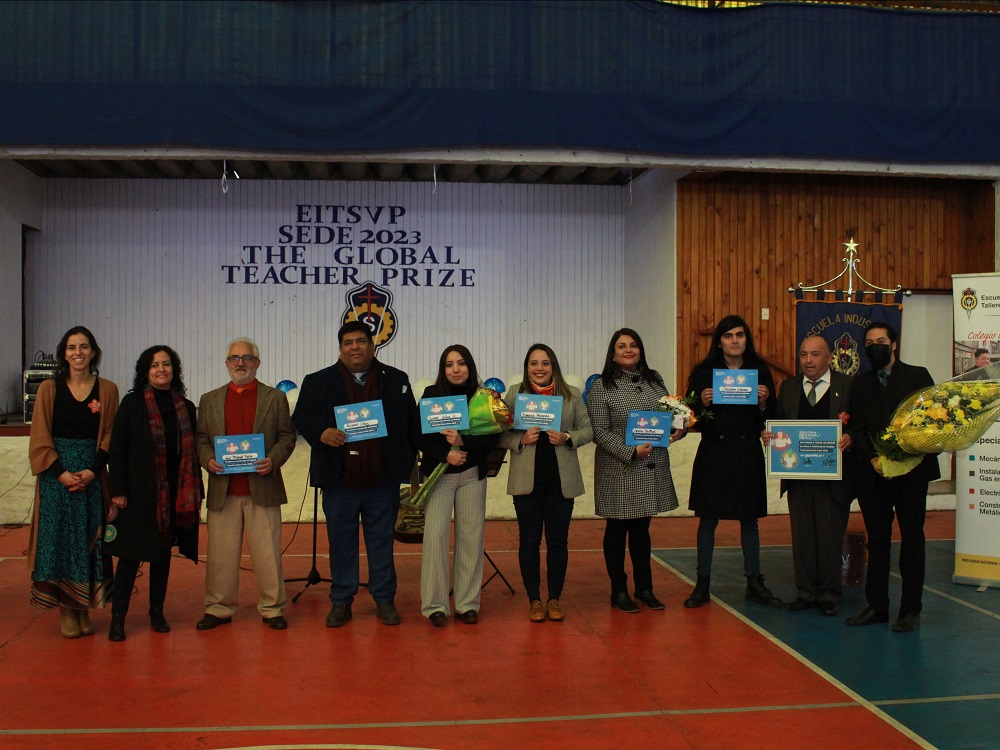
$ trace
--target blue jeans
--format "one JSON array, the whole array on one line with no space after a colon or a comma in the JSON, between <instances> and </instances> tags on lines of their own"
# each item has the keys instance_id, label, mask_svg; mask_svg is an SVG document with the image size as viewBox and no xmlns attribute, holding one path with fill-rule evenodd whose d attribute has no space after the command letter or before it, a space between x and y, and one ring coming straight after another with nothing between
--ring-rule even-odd
<instances>
[{"instance_id":1,"label":"blue jeans","mask_svg":"<svg viewBox=\"0 0 1000 750\"><path fill-rule=\"evenodd\" d=\"M400 501L399 484L381 474L378 485L350 488L343 484L323 487L323 507L327 521L332 581L330 599L334 605L350 604L359 590L359 545L358 530L360 517L368 559L369 592L378 604L394 600L396 592L396 577L393 558L394 528Z\"/></svg>"},{"instance_id":2,"label":"blue jeans","mask_svg":"<svg viewBox=\"0 0 1000 750\"><path fill-rule=\"evenodd\" d=\"M741 529L741 545L743 553L745 575L752 576L760 575L760 549L758 525L758 519L754 518L740 519ZM710 576L715 542L715 531L720 519L701 517L697 532L697 576L706 577Z\"/></svg>"}]
</instances>

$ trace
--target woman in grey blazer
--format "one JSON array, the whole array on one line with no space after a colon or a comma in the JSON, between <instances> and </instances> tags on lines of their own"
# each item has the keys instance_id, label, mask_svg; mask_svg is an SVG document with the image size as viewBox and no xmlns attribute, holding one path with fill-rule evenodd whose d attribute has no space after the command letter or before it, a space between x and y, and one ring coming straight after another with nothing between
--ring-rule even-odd
<instances>
[{"instance_id":1,"label":"woman in grey blazer","mask_svg":"<svg viewBox=\"0 0 1000 750\"><path fill-rule=\"evenodd\" d=\"M601 376L594 381L590 389L587 404L596 443L594 488L596 513L607 520L603 542L605 561L611 584L611 604L623 612L635 613L640 610L628 593L624 560L627 539L633 571L635 598L651 609L664 610L664 605L654 595L652 590L650 524L652 516L679 507L670 470L668 449L647 444L633 447L625 443L625 434L629 410L658 410L660 397L669 395L661 376L648 367L641 338L633 329L623 328L612 335Z\"/></svg>"},{"instance_id":2,"label":"woman in grey blazer","mask_svg":"<svg viewBox=\"0 0 1000 750\"><path fill-rule=\"evenodd\" d=\"M568 533L575 497L585 493L577 452L579 447L592 441L593 433L588 413L579 391L565 383L555 352L545 344L533 344L525 355L522 382L509 387L504 400L513 413L517 394L523 393L563 397L560 430L541 430L536 425L527 430L509 431L501 435L500 445L511 451L507 492L512 495L519 527L519 564L523 583L530 602L530 621L562 621L564 617L559 601L564 583L568 560ZM543 607L540 594L540 546L545 531L548 601Z\"/></svg>"}]
</instances>

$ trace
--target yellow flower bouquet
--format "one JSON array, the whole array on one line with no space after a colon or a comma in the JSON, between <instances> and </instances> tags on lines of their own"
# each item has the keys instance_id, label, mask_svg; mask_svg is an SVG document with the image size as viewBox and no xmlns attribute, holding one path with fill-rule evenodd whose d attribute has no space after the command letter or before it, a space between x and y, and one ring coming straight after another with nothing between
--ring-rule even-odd
<instances>
[{"instance_id":1,"label":"yellow flower bouquet","mask_svg":"<svg viewBox=\"0 0 1000 750\"><path fill-rule=\"evenodd\" d=\"M1000 413L1000 380L972 380L959 378L925 388L910 395L896 409L886 430L881 434L873 437L873 443L879 455L878 464L886 477L900 476L909 472L919 464L924 454L959 451L969 448L989 429Z\"/></svg>"}]
</instances>

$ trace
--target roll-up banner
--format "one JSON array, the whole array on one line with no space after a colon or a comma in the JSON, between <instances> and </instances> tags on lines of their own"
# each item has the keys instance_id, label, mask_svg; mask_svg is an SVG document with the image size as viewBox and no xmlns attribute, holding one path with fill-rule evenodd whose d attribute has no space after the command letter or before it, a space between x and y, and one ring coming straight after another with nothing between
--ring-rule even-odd
<instances>
[{"instance_id":1,"label":"roll-up banner","mask_svg":"<svg viewBox=\"0 0 1000 750\"><path fill-rule=\"evenodd\" d=\"M996 422L969 450L956 453L956 525L954 582L982 586L1000 587L1000 422ZM991 365L1000 362L1000 273L953 275L954 323L954 370L959 374L984 364L987 356Z\"/></svg>"}]
</instances>

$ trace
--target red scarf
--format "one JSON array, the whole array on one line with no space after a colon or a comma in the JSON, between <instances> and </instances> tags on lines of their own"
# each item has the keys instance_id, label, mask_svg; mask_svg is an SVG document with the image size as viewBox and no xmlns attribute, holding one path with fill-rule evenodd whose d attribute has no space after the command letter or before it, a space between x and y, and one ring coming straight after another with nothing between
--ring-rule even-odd
<instances>
[{"instance_id":1,"label":"red scarf","mask_svg":"<svg viewBox=\"0 0 1000 750\"><path fill-rule=\"evenodd\" d=\"M547 386L541 387L529 381L531 388L537 393L541 395L546 395L550 396L554 395L555 385L554 381Z\"/></svg>"},{"instance_id":2,"label":"red scarf","mask_svg":"<svg viewBox=\"0 0 1000 750\"><path fill-rule=\"evenodd\" d=\"M186 529L193 527L199 521L200 481L200 469L195 458L195 447L194 432L184 400L179 394L170 391L177 416L177 425L180 442L180 458L175 506L175 522L178 527ZM166 446L163 420L156 402L152 385L147 385L144 391L148 422L155 448L154 461L155 513L158 531L164 547L170 546L170 495L167 475Z\"/></svg>"}]
</instances>

